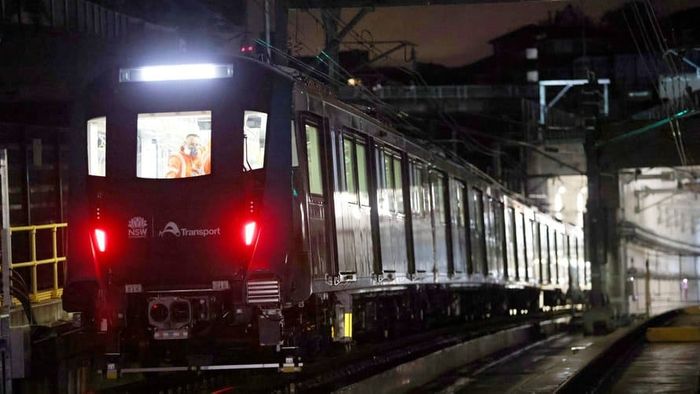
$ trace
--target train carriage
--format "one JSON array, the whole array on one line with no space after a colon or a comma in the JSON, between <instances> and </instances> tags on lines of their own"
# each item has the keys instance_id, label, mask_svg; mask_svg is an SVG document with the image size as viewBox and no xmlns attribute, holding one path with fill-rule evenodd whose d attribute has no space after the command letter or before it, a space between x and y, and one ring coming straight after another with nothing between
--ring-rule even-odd
<instances>
[{"instance_id":1,"label":"train carriage","mask_svg":"<svg viewBox=\"0 0 700 394\"><path fill-rule=\"evenodd\" d=\"M325 87L296 73L240 57L220 62L112 69L90 87L84 107L85 133L75 136L71 190L71 262L63 303L68 311L82 312L91 327L108 335L110 352L118 355L129 342L164 347L177 340L200 344L244 342L262 346L300 348L311 335L337 341L349 341L355 333L378 331L388 335L406 322L419 325L428 314L466 318L535 310L572 301L570 289L585 289L590 278L585 275L581 231L545 215L467 163L448 159L444 152L408 138L357 109L336 100Z\"/></svg>"}]
</instances>

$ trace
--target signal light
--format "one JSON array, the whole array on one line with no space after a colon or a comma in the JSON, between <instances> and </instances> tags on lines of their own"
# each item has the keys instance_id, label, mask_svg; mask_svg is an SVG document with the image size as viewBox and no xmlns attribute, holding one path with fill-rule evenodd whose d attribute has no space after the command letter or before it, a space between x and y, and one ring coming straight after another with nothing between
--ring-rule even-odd
<instances>
[{"instance_id":1,"label":"signal light","mask_svg":"<svg viewBox=\"0 0 700 394\"><path fill-rule=\"evenodd\" d=\"M246 246L248 246L252 245L255 237L256 232L256 228L257 226L255 221L249 221L251 222L247 222L244 226L244 242Z\"/></svg>"},{"instance_id":2,"label":"signal light","mask_svg":"<svg viewBox=\"0 0 700 394\"><path fill-rule=\"evenodd\" d=\"M105 252L106 248L106 233L104 230L100 229L95 229L94 232L97 249L101 252Z\"/></svg>"}]
</instances>

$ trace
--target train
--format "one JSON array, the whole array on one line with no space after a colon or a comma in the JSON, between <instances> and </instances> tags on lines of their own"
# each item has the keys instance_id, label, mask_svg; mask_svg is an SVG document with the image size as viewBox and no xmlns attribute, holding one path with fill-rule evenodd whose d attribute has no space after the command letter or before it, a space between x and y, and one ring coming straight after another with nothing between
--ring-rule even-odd
<instances>
[{"instance_id":1,"label":"train","mask_svg":"<svg viewBox=\"0 0 700 394\"><path fill-rule=\"evenodd\" d=\"M540 211L530 201L508 190L475 167L423 141L412 139L357 107L339 101L327 86L297 71L242 57L108 69L89 86L77 116L84 129L72 136L69 259L63 308L76 314L85 328L105 337L105 353L121 361L128 355L208 349L213 355L228 345L263 349L305 351L331 343L347 343L363 335L390 337L439 319L475 319L550 310L584 302L590 283L590 266L585 260L583 230Z\"/></svg>"}]
</instances>

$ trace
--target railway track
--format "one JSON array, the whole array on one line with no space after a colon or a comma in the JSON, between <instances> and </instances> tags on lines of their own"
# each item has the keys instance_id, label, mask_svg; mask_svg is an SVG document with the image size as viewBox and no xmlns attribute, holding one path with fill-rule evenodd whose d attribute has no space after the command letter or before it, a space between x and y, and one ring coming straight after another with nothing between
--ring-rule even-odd
<instances>
[{"instance_id":1,"label":"railway track","mask_svg":"<svg viewBox=\"0 0 700 394\"><path fill-rule=\"evenodd\" d=\"M419 333L415 333L390 339L386 341L362 343L349 347L338 346L322 356L309 360L304 360L305 366L301 372L292 374L283 374L255 371L219 371L215 372L199 371L180 373L154 374L137 381L95 391L101 393L140 393L144 392L168 394L175 393L234 392L327 392L339 389L404 363L473 339L528 324L536 331L540 322L571 315L570 311L546 313L494 318L451 325Z\"/></svg>"}]
</instances>

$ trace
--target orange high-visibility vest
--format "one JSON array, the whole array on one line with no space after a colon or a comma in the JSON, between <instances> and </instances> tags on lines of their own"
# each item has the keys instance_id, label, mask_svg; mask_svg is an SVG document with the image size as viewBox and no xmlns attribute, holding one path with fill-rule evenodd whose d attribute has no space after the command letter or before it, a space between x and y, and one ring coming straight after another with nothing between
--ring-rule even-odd
<instances>
[{"instance_id":1,"label":"orange high-visibility vest","mask_svg":"<svg viewBox=\"0 0 700 394\"><path fill-rule=\"evenodd\" d=\"M186 155L179 151L178 153L170 156L168 164L168 171L166 174L166 178L182 178L196 176L204 174L201 161L197 158L193 158L189 155Z\"/></svg>"}]
</instances>

